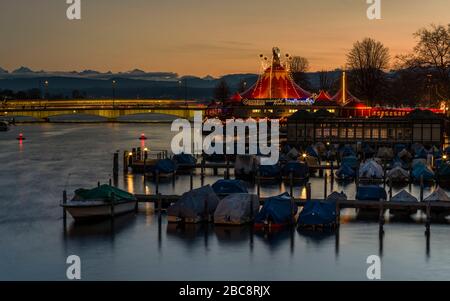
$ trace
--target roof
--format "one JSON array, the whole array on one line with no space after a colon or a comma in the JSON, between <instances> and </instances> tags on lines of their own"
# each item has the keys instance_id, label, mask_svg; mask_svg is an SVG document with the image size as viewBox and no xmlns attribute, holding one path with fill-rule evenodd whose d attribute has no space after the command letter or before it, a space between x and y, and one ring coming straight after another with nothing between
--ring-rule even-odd
<instances>
[{"instance_id":1,"label":"roof","mask_svg":"<svg viewBox=\"0 0 450 301\"><path fill-rule=\"evenodd\" d=\"M313 115L309 112L305 110L298 110L297 112L292 115L288 117L288 120L299 120L312 119L314 118Z\"/></svg>"},{"instance_id":2,"label":"roof","mask_svg":"<svg viewBox=\"0 0 450 301\"><path fill-rule=\"evenodd\" d=\"M429 110L426 110L416 109L406 116L406 118L411 119L424 119L428 120L433 119L438 120L436 119L441 119L441 117L434 113Z\"/></svg>"},{"instance_id":3,"label":"roof","mask_svg":"<svg viewBox=\"0 0 450 301\"><path fill-rule=\"evenodd\" d=\"M345 102L344 99L344 94L342 88L331 98L331 99L340 105L344 105L352 101L362 102L360 100L353 95L347 90L345 92Z\"/></svg>"}]
</instances>

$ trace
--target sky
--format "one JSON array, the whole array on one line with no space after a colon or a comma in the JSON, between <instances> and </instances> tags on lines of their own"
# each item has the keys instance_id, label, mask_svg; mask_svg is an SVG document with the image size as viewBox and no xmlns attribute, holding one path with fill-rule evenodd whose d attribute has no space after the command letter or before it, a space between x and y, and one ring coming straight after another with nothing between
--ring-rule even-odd
<instances>
[{"instance_id":1,"label":"sky","mask_svg":"<svg viewBox=\"0 0 450 301\"><path fill-rule=\"evenodd\" d=\"M34 70L65 71L91 69L106 72L128 71L137 68L150 72L162 71L201 76L211 75L216 76L233 73L258 73L261 67L259 54L271 55L272 46L277 46L285 53L304 56L310 60L311 71L339 69L345 65L346 55L355 42L369 36L384 43L390 50L391 56L411 52L415 44L413 33L420 28L432 24L450 24L450 0L381 0L381 20L369 20L366 15L367 0L128 0L81 0L81 20L69 21L66 16L68 5L65 0L0 0L0 67L11 71L21 66L26 66Z\"/></svg>"}]
</instances>

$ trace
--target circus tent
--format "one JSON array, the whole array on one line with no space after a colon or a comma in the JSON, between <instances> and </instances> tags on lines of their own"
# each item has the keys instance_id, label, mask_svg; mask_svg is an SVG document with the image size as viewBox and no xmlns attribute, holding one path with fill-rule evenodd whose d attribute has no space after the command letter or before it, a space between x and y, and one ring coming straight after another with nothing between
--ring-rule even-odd
<instances>
[{"instance_id":1,"label":"circus tent","mask_svg":"<svg viewBox=\"0 0 450 301\"><path fill-rule=\"evenodd\" d=\"M286 67L281 64L280 57L280 53L278 48L274 48L272 62L270 67L266 68L264 72L260 76L255 84L246 91L239 95L243 99L268 99L266 100L275 99L306 99L311 97L311 93L303 89L294 82L289 73ZM233 95L233 99L238 99L237 95Z\"/></svg>"},{"instance_id":2,"label":"circus tent","mask_svg":"<svg viewBox=\"0 0 450 301\"><path fill-rule=\"evenodd\" d=\"M317 97L316 96L314 105L317 106L336 106L338 105L334 100L333 102L332 98L326 91L322 90L321 90Z\"/></svg>"}]
</instances>

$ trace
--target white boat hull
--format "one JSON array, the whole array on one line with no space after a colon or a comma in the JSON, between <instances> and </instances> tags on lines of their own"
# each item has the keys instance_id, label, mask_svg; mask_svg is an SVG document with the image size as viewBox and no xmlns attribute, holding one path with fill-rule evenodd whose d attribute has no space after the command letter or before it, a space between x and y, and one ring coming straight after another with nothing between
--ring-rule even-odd
<instances>
[{"instance_id":1,"label":"white boat hull","mask_svg":"<svg viewBox=\"0 0 450 301\"><path fill-rule=\"evenodd\" d=\"M121 202L114 205L114 210L110 204L95 202L82 204L78 204L70 203L63 206L68 213L76 220L80 220L97 219L104 218L121 215L127 213L134 211L136 207L136 201L132 201L128 202Z\"/></svg>"}]
</instances>

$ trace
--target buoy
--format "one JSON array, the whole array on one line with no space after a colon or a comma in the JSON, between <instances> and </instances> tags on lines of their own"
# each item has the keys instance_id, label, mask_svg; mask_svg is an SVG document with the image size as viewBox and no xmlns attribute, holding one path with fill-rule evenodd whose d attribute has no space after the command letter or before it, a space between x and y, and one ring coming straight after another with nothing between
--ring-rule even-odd
<instances>
[{"instance_id":1,"label":"buoy","mask_svg":"<svg viewBox=\"0 0 450 301\"><path fill-rule=\"evenodd\" d=\"M16 139L21 141L26 140L26 139L21 132L18 137Z\"/></svg>"},{"instance_id":2,"label":"buoy","mask_svg":"<svg viewBox=\"0 0 450 301\"><path fill-rule=\"evenodd\" d=\"M140 140L147 140L147 138L144 133L142 133L139 139Z\"/></svg>"}]
</instances>

